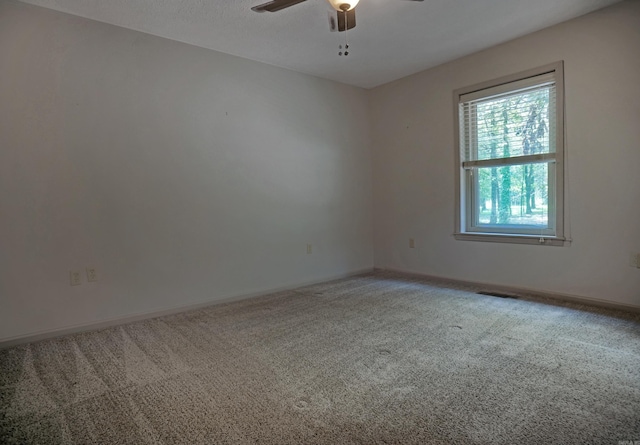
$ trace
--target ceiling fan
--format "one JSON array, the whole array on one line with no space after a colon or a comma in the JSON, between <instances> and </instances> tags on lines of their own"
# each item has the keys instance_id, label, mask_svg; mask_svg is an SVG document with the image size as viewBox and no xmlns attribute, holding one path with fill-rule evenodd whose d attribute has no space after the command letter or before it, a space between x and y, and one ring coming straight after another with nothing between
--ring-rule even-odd
<instances>
[{"instance_id":1,"label":"ceiling fan","mask_svg":"<svg viewBox=\"0 0 640 445\"><path fill-rule=\"evenodd\" d=\"M341 32L352 28L356 26L355 9L360 0L327 0L332 7L337 11L337 31ZM273 0L268 2L251 8L254 12L276 12L306 1L308 0ZM421 2L424 0L408 0Z\"/></svg>"}]
</instances>

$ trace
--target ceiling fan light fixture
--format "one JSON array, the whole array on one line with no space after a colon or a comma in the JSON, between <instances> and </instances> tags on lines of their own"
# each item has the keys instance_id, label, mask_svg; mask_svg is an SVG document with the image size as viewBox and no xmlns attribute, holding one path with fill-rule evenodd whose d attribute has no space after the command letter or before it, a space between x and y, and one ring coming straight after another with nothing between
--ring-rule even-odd
<instances>
[{"instance_id":1,"label":"ceiling fan light fixture","mask_svg":"<svg viewBox=\"0 0 640 445\"><path fill-rule=\"evenodd\" d=\"M330 4L336 11L342 12L346 11L345 10L344 4L348 6L349 7L345 9L349 11L352 10L356 7L357 3L358 5L359 0L327 0Z\"/></svg>"}]
</instances>

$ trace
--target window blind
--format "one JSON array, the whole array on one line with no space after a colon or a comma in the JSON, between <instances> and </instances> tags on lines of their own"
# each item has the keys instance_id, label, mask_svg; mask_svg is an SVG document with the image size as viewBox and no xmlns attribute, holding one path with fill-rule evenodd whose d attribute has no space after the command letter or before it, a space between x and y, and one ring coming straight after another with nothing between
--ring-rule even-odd
<instances>
[{"instance_id":1,"label":"window blind","mask_svg":"<svg viewBox=\"0 0 640 445\"><path fill-rule=\"evenodd\" d=\"M556 87L553 72L465 94L459 97L460 141L462 167L467 168L484 165L497 165L516 162L523 163L552 162L554 158L555 146L555 133Z\"/></svg>"}]
</instances>

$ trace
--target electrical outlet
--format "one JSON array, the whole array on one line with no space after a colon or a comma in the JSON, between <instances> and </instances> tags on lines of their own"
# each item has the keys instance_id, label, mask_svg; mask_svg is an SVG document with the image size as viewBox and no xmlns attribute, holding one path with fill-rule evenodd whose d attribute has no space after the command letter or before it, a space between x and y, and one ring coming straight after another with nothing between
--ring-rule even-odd
<instances>
[{"instance_id":1,"label":"electrical outlet","mask_svg":"<svg viewBox=\"0 0 640 445\"><path fill-rule=\"evenodd\" d=\"M96 282L97 280L97 276L96 269L94 268L86 268L87 280L89 282Z\"/></svg>"},{"instance_id":2,"label":"electrical outlet","mask_svg":"<svg viewBox=\"0 0 640 445\"><path fill-rule=\"evenodd\" d=\"M632 267L640 268L640 253L631 253L630 256L629 261L629 265Z\"/></svg>"},{"instance_id":3,"label":"electrical outlet","mask_svg":"<svg viewBox=\"0 0 640 445\"><path fill-rule=\"evenodd\" d=\"M410 238L409 241L409 248L415 248L415 240L412 238Z\"/></svg>"},{"instance_id":4,"label":"electrical outlet","mask_svg":"<svg viewBox=\"0 0 640 445\"><path fill-rule=\"evenodd\" d=\"M307 244L307 248L306 250L307 254L312 254L312 244Z\"/></svg>"},{"instance_id":5,"label":"electrical outlet","mask_svg":"<svg viewBox=\"0 0 640 445\"><path fill-rule=\"evenodd\" d=\"M81 285L81 272L79 271L70 271L70 285L73 286Z\"/></svg>"}]
</instances>

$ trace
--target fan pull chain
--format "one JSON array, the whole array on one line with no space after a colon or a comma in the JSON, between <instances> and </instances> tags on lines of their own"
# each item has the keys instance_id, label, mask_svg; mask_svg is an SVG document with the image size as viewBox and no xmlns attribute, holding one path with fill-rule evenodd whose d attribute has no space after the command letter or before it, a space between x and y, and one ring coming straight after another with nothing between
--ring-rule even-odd
<instances>
[{"instance_id":1,"label":"fan pull chain","mask_svg":"<svg viewBox=\"0 0 640 445\"><path fill-rule=\"evenodd\" d=\"M344 56L348 56L349 55L348 48L349 50L348 37L348 14L346 10L344 11L345 21L345 49Z\"/></svg>"},{"instance_id":2,"label":"fan pull chain","mask_svg":"<svg viewBox=\"0 0 640 445\"><path fill-rule=\"evenodd\" d=\"M348 40L348 17L347 10L342 11L344 15L345 29L345 43L344 50L345 48L344 54L341 50L339 53L339 56L343 56L341 55L348 56L349 54L349 50L348 52L349 47ZM342 45L339 45L339 49L342 50Z\"/></svg>"}]
</instances>

